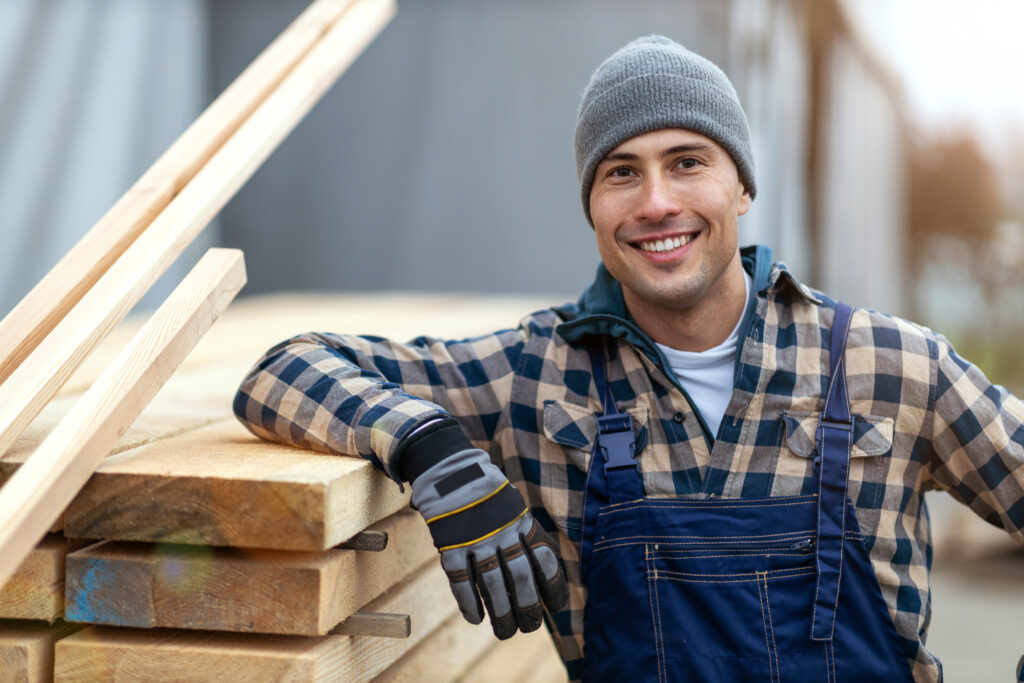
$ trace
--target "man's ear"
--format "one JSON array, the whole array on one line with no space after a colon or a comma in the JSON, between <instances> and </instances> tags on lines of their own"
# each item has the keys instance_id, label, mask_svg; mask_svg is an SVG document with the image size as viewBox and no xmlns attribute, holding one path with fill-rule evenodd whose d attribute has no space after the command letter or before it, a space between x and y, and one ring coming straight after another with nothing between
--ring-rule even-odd
<instances>
[{"instance_id":1,"label":"man's ear","mask_svg":"<svg viewBox=\"0 0 1024 683\"><path fill-rule=\"evenodd\" d=\"M751 206L752 200L749 193L741 182L739 186L740 195L738 199L738 204L737 215L743 215L747 213Z\"/></svg>"}]
</instances>

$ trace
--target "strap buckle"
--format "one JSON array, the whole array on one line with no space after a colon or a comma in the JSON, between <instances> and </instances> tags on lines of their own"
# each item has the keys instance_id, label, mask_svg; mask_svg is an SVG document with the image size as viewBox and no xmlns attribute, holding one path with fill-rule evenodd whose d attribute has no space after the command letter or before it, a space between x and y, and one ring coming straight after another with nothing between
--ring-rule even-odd
<instances>
[{"instance_id":1,"label":"strap buckle","mask_svg":"<svg viewBox=\"0 0 1024 683\"><path fill-rule=\"evenodd\" d=\"M598 446L605 460L605 471L631 467L636 468L637 464L635 460L635 436L633 432L631 416L627 412L608 415L598 416Z\"/></svg>"}]
</instances>

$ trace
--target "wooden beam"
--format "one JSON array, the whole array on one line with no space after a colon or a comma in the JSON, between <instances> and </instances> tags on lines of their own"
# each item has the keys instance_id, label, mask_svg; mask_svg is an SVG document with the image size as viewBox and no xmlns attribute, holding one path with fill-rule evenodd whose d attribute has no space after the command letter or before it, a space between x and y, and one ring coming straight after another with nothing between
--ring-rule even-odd
<instances>
[{"instance_id":1,"label":"wooden beam","mask_svg":"<svg viewBox=\"0 0 1024 683\"><path fill-rule=\"evenodd\" d=\"M74 552L67 557L67 621L148 628L161 627L302 635L323 635L437 556L424 522L414 511L405 511L376 524L372 531L388 534L395 540L387 550L375 553L339 549L315 553L105 542Z\"/></svg>"},{"instance_id":2,"label":"wooden beam","mask_svg":"<svg viewBox=\"0 0 1024 683\"><path fill-rule=\"evenodd\" d=\"M85 542L81 540L69 540L55 533L44 538L29 554L0 591L0 619L20 619L43 620L51 623L64 616L65 561L67 554L83 546Z\"/></svg>"},{"instance_id":3,"label":"wooden beam","mask_svg":"<svg viewBox=\"0 0 1024 683\"><path fill-rule=\"evenodd\" d=\"M65 513L65 534L72 537L289 550L326 550L408 505L409 494L362 458L319 454L261 440L233 419L153 443L107 458Z\"/></svg>"},{"instance_id":4,"label":"wooden beam","mask_svg":"<svg viewBox=\"0 0 1024 683\"><path fill-rule=\"evenodd\" d=\"M31 456L0 489L0 587L7 580L88 479L98 464L198 340L245 283L245 273L241 252L237 250L211 249L160 307L129 345Z\"/></svg>"},{"instance_id":5,"label":"wooden beam","mask_svg":"<svg viewBox=\"0 0 1024 683\"><path fill-rule=\"evenodd\" d=\"M435 683L449 683L460 678L491 649L497 646L500 642L487 625L472 625L458 613L433 632L413 649L374 679L374 683L419 683L426 680Z\"/></svg>"},{"instance_id":6,"label":"wooden beam","mask_svg":"<svg viewBox=\"0 0 1024 683\"><path fill-rule=\"evenodd\" d=\"M481 659L473 663L466 674L457 680L466 683L481 681L510 683L527 680L533 683L564 683L567 677L565 667L554 646L550 636L546 629L542 628L530 633L518 633L510 639L499 642L487 651Z\"/></svg>"},{"instance_id":7,"label":"wooden beam","mask_svg":"<svg viewBox=\"0 0 1024 683\"><path fill-rule=\"evenodd\" d=\"M56 643L55 676L64 683L110 679L115 671L123 680L172 680L183 682L219 680L272 681L364 681L378 675L455 614L457 610L446 576L437 561L432 561L429 567L366 607L367 611L407 614L411 616L412 631L409 638L371 638L348 636L327 636L309 637L90 627Z\"/></svg>"},{"instance_id":8,"label":"wooden beam","mask_svg":"<svg viewBox=\"0 0 1024 683\"><path fill-rule=\"evenodd\" d=\"M356 0L228 139L142 233L0 386L0 454L4 453L92 349L109 332L243 184L394 14L394 0Z\"/></svg>"},{"instance_id":9,"label":"wooden beam","mask_svg":"<svg viewBox=\"0 0 1024 683\"><path fill-rule=\"evenodd\" d=\"M0 323L0 384L4 381L81 298L136 238L172 200L253 111L309 51L350 4L350 0L316 0L257 57L208 107L143 175Z\"/></svg>"},{"instance_id":10,"label":"wooden beam","mask_svg":"<svg viewBox=\"0 0 1024 683\"><path fill-rule=\"evenodd\" d=\"M54 645L56 641L72 632L72 628L62 623L51 625L30 622L0 621L0 680L22 683L51 683L54 679Z\"/></svg>"}]
</instances>

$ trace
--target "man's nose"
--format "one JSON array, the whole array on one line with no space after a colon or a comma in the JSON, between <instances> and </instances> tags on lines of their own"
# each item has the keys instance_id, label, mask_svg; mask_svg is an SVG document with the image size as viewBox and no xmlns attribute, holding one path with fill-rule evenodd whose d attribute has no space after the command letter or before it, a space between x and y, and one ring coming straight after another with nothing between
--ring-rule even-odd
<instances>
[{"instance_id":1,"label":"man's nose","mask_svg":"<svg viewBox=\"0 0 1024 683\"><path fill-rule=\"evenodd\" d=\"M646 221L656 223L667 217L680 213L682 209L679 194L673 187L669 180L656 174L648 176L645 180L643 190L639 198L637 209L637 218Z\"/></svg>"}]
</instances>

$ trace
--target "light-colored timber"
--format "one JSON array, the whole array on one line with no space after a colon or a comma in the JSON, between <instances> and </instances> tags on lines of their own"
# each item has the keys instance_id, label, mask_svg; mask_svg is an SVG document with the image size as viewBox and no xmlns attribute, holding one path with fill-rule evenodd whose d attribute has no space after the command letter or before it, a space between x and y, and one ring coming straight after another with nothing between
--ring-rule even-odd
<instances>
[{"instance_id":1,"label":"light-colored timber","mask_svg":"<svg viewBox=\"0 0 1024 683\"><path fill-rule=\"evenodd\" d=\"M67 682L109 680L116 671L121 680L172 680L183 683L217 680L234 681L360 682L370 680L397 660L456 613L457 608L451 594L446 576L437 562L432 562L416 576L366 607L366 611L410 614L412 627L410 638L379 638L348 636L326 636L310 637L155 630L121 629L110 627L89 627L58 642L55 649L56 681Z\"/></svg>"},{"instance_id":2,"label":"light-colored timber","mask_svg":"<svg viewBox=\"0 0 1024 683\"><path fill-rule=\"evenodd\" d=\"M49 534L28 555L0 591L0 619L26 619L53 622L64 617L65 559L68 553L81 547L86 543L81 540L71 540L57 534Z\"/></svg>"},{"instance_id":3,"label":"light-colored timber","mask_svg":"<svg viewBox=\"0 0 1024 683\"><path fill-rule=\"evenodd\" d=\"M214 153L294 67L349 5L351 0L316 0L279 35L209 106L114 205L0 323L0 384L4 381L125 250L195 175Z\"/></svg>"},{"instance_id":4,"label":"light-colored timber","mask_svg":"<svg viewBox=\"0 0 1024 683\"><path fill-rule=\"evenodd\" d=\"M477 660L501 642L494 635L488 623L473 625L466 621L460 614L456 614L413 649L374 679L374 683L420 683L424 681L435 683L450 683L457 680L467 672Z\"/></svg>"},{"instance_id":5,"label":"light-colored timber","mask_svg":"<svg viewBox=\"0 0 1024 683\"><path fill-rule=\"evenodd\" d=\"M85 483L99 463L216 318L244 285L245 273L241 252L237 250L210 249L123 351L29 458L0 489L0 587L6 581Z\"/></svg>"},{"instance_id":6,"label":"light-colored timber","mask_svg":"<svg viewBox=\"0 0 1024 683\"><path fill-rule=\"evenodd\" d=\"M21 621L0 621L0 681L23 683L49 683L53 680L54 664L54 645L56 641L72 632L73 628L61 623L51 625Z\"/></svg>"},{"instance_id":7,"label":"light-colored timber","mask_svg":"<svg viewBox=\"0 0 1024 683\"><path fill-rule=\"evenodd\" d=\"M411 634L411 620L409 615L368 612L356 612L330 631L332 635L340 635L375 637L408 638Z\"/></svg>"},{"instance_id":8,"label":"light-colored timber","mask_svg":"<svg viewBox=\"0 0 1024 683\"><path fill-rule=\"evenodd\" d=\"M525 680L531 683L565 683L567 679L566 670L549 635L544 628L530 633L518 633L510 639L500 642L488 650L481 659L473 663L462 677L458 679L459 683L518 683Z\"/></svg>"},{"instance_id":9,"label":"light-colored timber","mask_svg":"<svg viewBox=\"0 0 1024 683\"><path fill-rule=\"evenodd\" d=\"M65 382L79 363L127 312L226 203L390 19L395 10L394 0L356 0L317 42L183 188L0 386L0 454L4 453L33 418Z\"/></svg>"},{"instance_id":10,"label":"light-colored timber","mask_svg":"<svg viewBox=\"0 0 1024 683\"><path fill-rule=\"evenodd\" d=\"M155 442L107 458L65 512L65 535L75 537L290 550L326 550L353 536L370 525L406 507L410 495L361 458L321 454L260 440L233 419Z\"/></svg>"},{"instance_id":11,"label":"light-colored timber","mask_svg":"<svg viewBox=\"0 0 1024 683\"><path fill-rule=\"evenodd\" d=\"M156 627L302 635L323 635L411 574L418 567L438 557L425 524L417 513L407 509L372 526L371 532L388 534L393 542L382 552L335 550L314 553L144 544L106 541L70 554L67 560L67 621L97 624L151 628ZM384 624L388 629L376 635L394 635L393 624ZM354 621L347 628L360 628Z\"/></svg>"}]
</instances>

